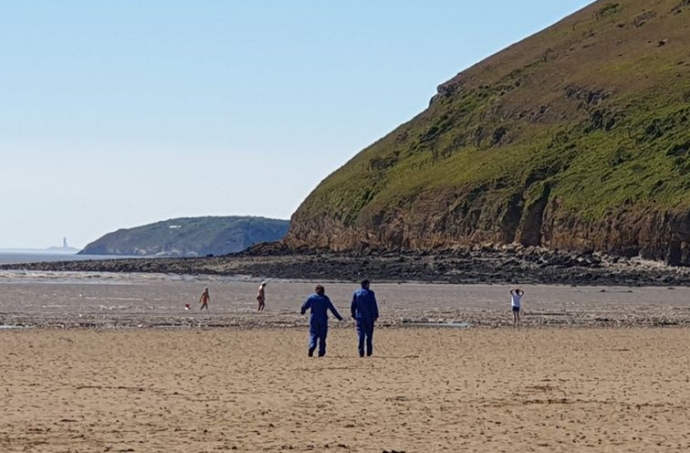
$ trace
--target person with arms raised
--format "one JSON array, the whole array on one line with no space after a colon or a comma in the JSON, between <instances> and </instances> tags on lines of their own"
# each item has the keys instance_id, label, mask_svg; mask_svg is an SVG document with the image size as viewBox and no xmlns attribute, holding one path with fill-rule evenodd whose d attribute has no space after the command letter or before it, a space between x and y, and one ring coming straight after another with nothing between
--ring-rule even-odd
<instances>
[{"instance_id":1,"label":"person with arms raised","mask_svg":"<svg viewBox=\"0 0 690 453\"><path fill-rule=\"evenodd\" d=\"M520 322L521 300L524 295L524 291L518 288L510 290L511 298L511 305L514 318L514 326L518 327Z\"/></svg>"}]
</instances>

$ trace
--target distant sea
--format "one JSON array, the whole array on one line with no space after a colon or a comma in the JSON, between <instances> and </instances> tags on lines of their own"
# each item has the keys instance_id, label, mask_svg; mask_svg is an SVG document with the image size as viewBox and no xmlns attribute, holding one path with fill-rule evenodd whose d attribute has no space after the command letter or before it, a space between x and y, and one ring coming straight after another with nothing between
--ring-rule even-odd
<instances>
[{"instance_id":1,"label":"distant sea","mask_svg":"<svg viewBox=\"0 0 690 453\"><path fill-rule=\"evenodd\" d=\"M0 251L0 264L16 264L27 263L46 262L69 261L78 261L87 260L106 259L123 258L120 256L96 255L80 255L68 253L44 252L26 252Z\"/></svg>"}]
</instances>

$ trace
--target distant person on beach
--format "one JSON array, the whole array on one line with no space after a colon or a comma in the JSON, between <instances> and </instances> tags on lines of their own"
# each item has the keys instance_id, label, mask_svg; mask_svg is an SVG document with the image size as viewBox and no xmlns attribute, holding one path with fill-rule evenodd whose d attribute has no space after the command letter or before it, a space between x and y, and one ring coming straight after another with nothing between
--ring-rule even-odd
<instances>
[{"instance_id":1,"label":"distant person on beach","mask_svg":"<svg viewBox=\"0 0 690 453\"><path fill-rule=\"evenodd\" d=\"M264 311L266 298L265 295L265 291L266 281L262 281L259 287L257 296L256 298L258 302L258 307L257 311L260 312Z\"/></svg>"},{"instance_id":2,"label":"distant person on beach","mask_svg":"<svg viewBox=\"0 0 690 453\"><path fill-rule=\"evenodd\" d=\"M377 303L374 292L370 290L370 281L365 279L361 283L361 288L355 291L352 298L351 307L351 316L355 319L358 338L358 350L360 358L365 356L365 345L366 343L366 355L371 356L373 352L373 339L374 325L378 318L379 314Z\"/></svg>"},{"instance_id":3,"label":"distant person on beach","mask_svg":"<svg viewBox=\"0 0 690 453\"><path fill-rule=\"evenodd\" d=\"M510 290L511 298L511 305L514 318L514 326L518 326L520 322L521 300L525 292L518 288L516 289Z\"/></svg>"},{"instance_id":4,"label":"distant person on beach","mask_svg":"<svg viewBox=\"0 0 690 453\"><path fill-rule=\"evenodd\" d=\"M325 295L325 291L322 285L315 286L315 293L308 297L300 309L303 316L307 310L311 309L309 335L308 356L312 357L318 342L318 357L323 357L326 353L326 340L328 329L328 309L341 322L343 319L334 306L328 296Z\"/></svg>"},{"instance_id":5,"label":"distant person on beach","mask_svg":"<svg viewBox=\"0 0 690 453\"><path fill-rule=\"evenodd\" d=\"M205 288L200 298L199 303L202 304L200 310L203 310L205 307L208 312L208 304L210 301L210 297L208 288Z\"/></svg>"}]
</instances>

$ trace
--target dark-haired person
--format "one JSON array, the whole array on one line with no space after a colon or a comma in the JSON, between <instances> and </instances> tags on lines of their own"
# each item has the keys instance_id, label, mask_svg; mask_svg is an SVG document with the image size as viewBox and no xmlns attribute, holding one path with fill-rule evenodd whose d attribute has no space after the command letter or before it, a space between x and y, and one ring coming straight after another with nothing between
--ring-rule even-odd
<instances>
[{"instance_id":1,"label":"dark-haired person","mask_svg":"<svg viewBox=\"0 0 690 453\"><path fill-rule=\"evenodd\" d=\"M351 316L355 319L358 337L358 351L360 357L364 357L366 351L366 356L371 356L373 352L373 335L375 323L379 316L378 307L374 292L370 288L370 283L368 279L361 282L361 288L355 291L352 298L351 307Z\"/></svg>"},{"instance_id":2,"label":"dark-haired person","mask_svg":"<svg viewBox=\"0 0 690 453\"><path fill-rule=\"evenodd\" d=\"M311 309L309 334L308 356L312 357L318 342L318 356L323 357L326 353L326 339L328 331L328 310L339 320L343 319L334 306L329 298L325 294L325 288L321 285L316 285L314 294L310 295L301 307L301 314L304 315L307 310Z\"/></svg>"},{"instance_id":3,"label":"dark-haired person","mask_svg":"<svg viewBox=\"0 0 690 453\"><path fill-rule=\"evenodd\" d=\"M208 304L210 301L210 297L208 288L205 288L200 298L199 302L201 305L200 311L201 309L202 311L205 307L208 312Z\"/></svg>"},{"instance_id":4,"label":"dark-haired person","mask_svg":"<svg viewBox=\"0 0 690 453\"><path fill-rule=\"evenodd\" d=\"M520 320L521 300L524 295L524 291L518 288L516 289L510 290L511 298L511 306L514 318L514 325L515 327L519 326Z\"/></svg>"}]
</instances>

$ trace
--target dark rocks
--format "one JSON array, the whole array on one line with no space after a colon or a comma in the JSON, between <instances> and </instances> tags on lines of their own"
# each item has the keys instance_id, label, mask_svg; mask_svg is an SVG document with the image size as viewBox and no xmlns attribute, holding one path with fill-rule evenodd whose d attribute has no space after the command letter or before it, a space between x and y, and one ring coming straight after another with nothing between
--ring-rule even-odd
<instances>
[{"instance_id":1,"label":"dark rocks","mask_svg":"<svg viewBox=\"0 0 690 453\"><path fill-rule=\"evenodd\" d=\"M486 283L491 284L562 284L570 285L675 286L690 284L690 271L657 265L650 266L633 259L618 257L614 259L588 251L579 253L557 252L535 247L502 250L491 248L487 245L477 250L468 249L446 250L435 253L396 252L371 250L366 253L340 253L313 251L308 254L285 254L279 247L272 255L264 248L258 248L259 254L246 253L221 257L196 258L127 259L28 264L0 266L1 269L69 271L170 273L179 274L241 275L291 279L358 281L364 277L379 281L400 282L409 281L442 282L460 284Z\"/></svg>"}]
</instances>

